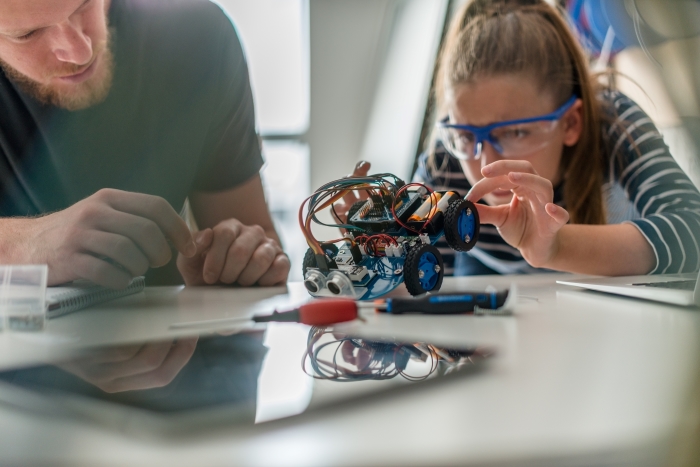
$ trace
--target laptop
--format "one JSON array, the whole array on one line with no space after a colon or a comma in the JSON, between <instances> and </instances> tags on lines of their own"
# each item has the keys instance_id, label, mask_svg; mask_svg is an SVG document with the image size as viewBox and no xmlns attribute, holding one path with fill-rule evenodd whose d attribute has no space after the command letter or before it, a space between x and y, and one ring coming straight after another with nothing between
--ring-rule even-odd
<instances>
[{"instance_id":1,"label":"laptop","mask_svg":"<svg viewBox=\"0 0 700 467\"><path fill-rule=\"evenodd\" d=\"M614 277L599 278L582 280L560 280L556 283L596 291L684 306L700 306L700 276L697 272L689 274L653 275Z\"/></svg>"}]
</instances>

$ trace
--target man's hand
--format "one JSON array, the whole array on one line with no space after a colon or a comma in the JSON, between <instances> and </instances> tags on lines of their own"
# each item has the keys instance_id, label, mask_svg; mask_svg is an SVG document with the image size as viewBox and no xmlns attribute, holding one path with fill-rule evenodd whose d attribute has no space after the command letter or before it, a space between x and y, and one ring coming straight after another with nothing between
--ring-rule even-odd
<instances>
[{"instance_id":1,"label":"man's hand","mask_svg":"<svg viewBox=\"0 0 700 467\"><path fill-rule=\"evenodd\" d=\"M39 218L10 220L8 236L13 244L9 257L10 261L20 263L49 264L49 286L82 278L104 286L118 289L125 288L134 277L142 275L151 267L165 266L172 258L169 240L182 255L193 256L197 250L188 227L166 200L159 197L110 189L104 189L68 208Z\"/></svg>"},{"instance_id":2,"label":"man's hand","mask_svg":"<svg viewBox=\"0 0 700 467\"><path fill-rule=\"evenodd\" d=\"M135 390L141 390L167 386L189 361L195 350L198 337L140 345L128 345L98 350L81 359L58 365L62 369L79 377L89 383L108 393L114 393Z\"/></svg>"},{"instance_id":3,"label":"man's hand","mask_svg":"<svg viewBox=\"0 0 700 467\"><path fill-rule=\"evenodd\" d=\"M264 230L258 226L247 226L235 219L229 219L221 222L212 229L206 229L197 233L195 237L197 251L195 255L189 258L181 254L177 261L178 268L188 286L214 284L238 284L244 286L258 285L267 286L282 284L286 281L290 268L289 260L276 240L269 238Z\"/></svg>"}]
</instances>

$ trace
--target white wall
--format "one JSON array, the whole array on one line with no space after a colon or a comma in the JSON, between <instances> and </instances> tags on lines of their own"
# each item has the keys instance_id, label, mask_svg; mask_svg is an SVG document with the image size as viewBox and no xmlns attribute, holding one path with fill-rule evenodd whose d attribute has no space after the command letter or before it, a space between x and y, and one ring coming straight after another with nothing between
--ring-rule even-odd
<instances>
[{"instance_id":1,"label":"white wall","mask_svg":"<svg viewBox=\"0 0 700 467\"><path fill-rule=\"evenodd\" d=\"M312 189L351 172L357 161L364 158L373 162L373 172L389 171L408 178L416 152L447 2L443 0L310 0L310 129L308 134Z\"/></svg>"},{"instance_id":2,"label":"white wall","mask_svg":"<svg viewBox=\"0 0 700 467\"><path fill-rule=\"evenodd\" d=\"M371 110L378 73L386 44L391 17L396 4L396 0L310 0L310 128L307 136L310 149L311 188L314 189L324 183L350 173L358 158L363 144L366 125Z\"/></svg>"}]
</instances>

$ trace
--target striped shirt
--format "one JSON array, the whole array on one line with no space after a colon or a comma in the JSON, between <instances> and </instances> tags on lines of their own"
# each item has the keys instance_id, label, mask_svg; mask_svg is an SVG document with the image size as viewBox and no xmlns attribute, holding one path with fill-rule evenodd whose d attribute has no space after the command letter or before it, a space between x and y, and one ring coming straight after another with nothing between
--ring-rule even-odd
<instances>
[{"instance_id":1,"label":"striped shirt","mask_svg":"<svg viewBox=\"0 0 700 467\"><path fill-rule=\"evenodd\" d=\"M673 273L697 271L700 267L700 193L674 160L655 125L636 103L621 93L610 91L601 94L612 117L603 127L604 144L611 149L603 191L608 224L629 223L636 226L652 247L657 262L651 273ZM446 274L458 275L491 273L518 274L547 271L531 267L523 258L518 249L507 244L493 225L482 225L477 245L468 253L454 253L443 239L437 245L444 257ZM435 146L434 163L428 165L428 154L421 155L414 180L425 184L436 190L454 190L464 195L471 187L456 159L450 156L439 140ZM564 207L562 184L554 188L554 203Z\"/></svg>"}]
</instances>

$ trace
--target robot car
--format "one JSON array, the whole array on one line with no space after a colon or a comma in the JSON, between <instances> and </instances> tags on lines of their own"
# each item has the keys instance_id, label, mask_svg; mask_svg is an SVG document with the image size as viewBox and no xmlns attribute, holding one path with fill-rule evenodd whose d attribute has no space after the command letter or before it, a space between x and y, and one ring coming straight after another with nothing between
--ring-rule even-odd
<instances>
[{"instance_id":1,"label":"robot car","mask_svg":"<svg viewBox=\"0 0 700 467\"><path fill-rule=\"evenodd\" d=\"M476 244L480 226L478 213L474 204L452 191L435 191L420 183L406 183L391 173L345 178L325 184L313 193L300 207L299 222L309 246L303 261L304 285L312 296L346 296L361 300L371 300L382 296L404 283L409 293L414 296L439 290L443 281L444 269L442 256L435 244L444 235L448 245L456 251L468 251ZM367 193L368 199L353 204L347 213L347 222L342 222L333 205L352 191ZM316 239L312 231L312 223L341 229L346 232L342 238L322 241ZM337 223L322 222L319 218L322 211L329 211Z\"/></svg>"}]
</instances>

